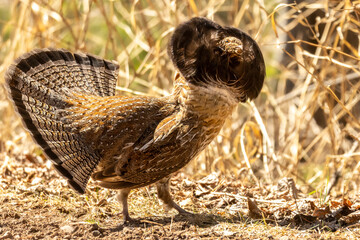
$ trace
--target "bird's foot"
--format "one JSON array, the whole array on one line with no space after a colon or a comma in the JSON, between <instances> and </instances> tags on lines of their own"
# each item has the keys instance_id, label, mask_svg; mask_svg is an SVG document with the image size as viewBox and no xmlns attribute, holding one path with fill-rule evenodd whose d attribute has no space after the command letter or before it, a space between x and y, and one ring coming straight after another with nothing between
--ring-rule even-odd
<instances>
[{"instance_id":1,"label":"bird's foot","mask_svg":"<svg viewBox=\"0 0 360 240\"><path fill-rule=\"evenodd\" d=\"M164 203L163 207L164 207L165 212L167 213L170 211L168 210L175 209L178 213L180 215L193 215L193 213L189 212L182 208L178 205L172 200L167 203Z\"/></svg>"},{"instance_id":2,"label":"bird's foot","mask_svg":"<svg viewBox=\"0 0 360 240\"><path fill-rule=\"evenodd\" d=\"M172 207L176 210L177 210L179 215L193 215L193 213L189 212L182 208L174 202L173 201L173 205Z\"/></svg>"},{"instance_id":3,"label":"bird's foot","mask_svg":"<svg viewBox=\"0 0 360 240\"><path fill-rule=\"evenodd\" d=\"M118 226L119 229L121 229L126 226L133 225L141 224L140 223L140 221L136 219L132 218L128 215L127 216L123 215L123 220Z\"/></svg>"},{"instance_id":4,"label":"bird's foot","mask_svg":"<svg viewBox=\"0 0 360 240\"><path fill-rule=\"evenodd\" d=\"M123 214L123 223L121 224L126 225L137 223L141 222L140 221L133 218L128 215L130 214Z\"/></svg>"}]
</instances>

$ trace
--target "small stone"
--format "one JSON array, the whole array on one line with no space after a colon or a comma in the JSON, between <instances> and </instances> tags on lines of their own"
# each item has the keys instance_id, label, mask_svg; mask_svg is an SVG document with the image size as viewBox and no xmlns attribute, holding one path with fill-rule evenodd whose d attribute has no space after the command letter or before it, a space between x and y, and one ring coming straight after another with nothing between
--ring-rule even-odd
<instances>
[{"instance_id":1,"label":"small stone","mask_svg":"<svg viewBox=\"0 0 360 240\"><path fill-rule=\"evenodd\" d=\"M91 231L96 230L100 229L99 228L98 224L94 223L95 224L91 224L90 232Z\"/></svg>"},{"instance_id":2,"label":"small stone","mask_svg":"<svg viewBox=\"0 0 360 240\"><path fill-rule=\"evenodd\" d=\"M183 182L183 185L186 187L190 187L195 185L194 182L191 181L187 179L186 178Z\"/></svg>"},{"instance_id":3,"label":"small stone","mask_svg":"<svg viewBox=\"0 0 360 240\"><path fill-rule=\"evenodd\" d=\"M75 228L74 227L69 225L64 225L66 226L62 226L60 229L66 233L70 234L74 232Z\"/></svg>"},{"instance_id":4,"label":"small stone","mask_svg":"<svg viewBox=\"0 0 360 240\"><path fill-rule=\"evenodd\" d=\"M182 207L184 207L190 205L192 202L193 201L189 198L183 200L178 204Z\"/></svg>"},{"instance_id":5,"label":"small stone","mask_svg":"<svg viewBox=\"0 0 360 240\"><path fill-rule=\"evenodd\" d=\"M99 237L101 234L101 232L97 230L93 230L95 231L92 231L92 235L95 237Z\"/></svg>"},{"instance_id":6,"label":"small stone","mask_svg":"<svg viewBox=\"0 0 360 240\"><path fill-rule=\"evenodd\" d=\"M43 180L43 179L39 177L36 177L32 180L31 185L35 185L40 184Z\"/></svg>"}]
</instances>

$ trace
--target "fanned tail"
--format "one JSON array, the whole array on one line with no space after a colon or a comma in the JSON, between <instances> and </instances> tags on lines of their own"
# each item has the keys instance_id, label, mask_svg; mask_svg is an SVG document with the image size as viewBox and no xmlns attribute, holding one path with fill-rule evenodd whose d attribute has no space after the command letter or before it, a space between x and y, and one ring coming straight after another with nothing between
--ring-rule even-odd
<instances>
[{"instance_id":1,"label":"fanned tail","mask_svg":"<svg viewBox=\"0 0 360 240\"><path fill-rule=\"evenodd\" d=\"M9 68L5 76L9 94L23 120L24 124L38 144L43 148L44 152L53 163L55 167L63 176L67 178L71 186L80 193L84 193L89 177L101 159L99 153L86 144L79 134L68 131L65 123L61 121L60 111L64 111L72 105L66 100L69 90L80 91L89 94L100 96L111 96L115 95L118 65L91 55L79 54L73 54L66 50L58 49L35 50L20 57Z\"/></svg>"}]
</instances>

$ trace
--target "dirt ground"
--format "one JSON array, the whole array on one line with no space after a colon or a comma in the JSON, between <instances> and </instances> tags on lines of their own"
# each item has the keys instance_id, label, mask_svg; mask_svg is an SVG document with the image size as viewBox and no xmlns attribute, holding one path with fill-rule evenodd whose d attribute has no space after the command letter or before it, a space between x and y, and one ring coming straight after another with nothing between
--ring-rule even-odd
<instances>
[{"instance_id":1,"label":"dirt ground","mask_svg":"<svg viewBox=\"0 0 360 240\"><path fill-rule=\"evenodd\" d=\"M156 196L156 189L152 186L135 190L129 196L130 215L137 220L132 223L122 224L121 207L115 199L116 192L99 188L91 181L86 194L78 195L68 187L66 181L53 170L49 162L40 157L29 154L14 156L4 154L0 155L0 239L316 239L355 239L360 237L359 216L360 201L342 198L329 200L322 203L321 199L311 198L297 189L293 180L286 177L274 186L245 186L236 178L226 178L214 173L196 180L182 172L173 176L172 189L175 200L185 209L194 213L193 215L181 216L172 211L166 214Z\"/></svg>"}]
</instances>

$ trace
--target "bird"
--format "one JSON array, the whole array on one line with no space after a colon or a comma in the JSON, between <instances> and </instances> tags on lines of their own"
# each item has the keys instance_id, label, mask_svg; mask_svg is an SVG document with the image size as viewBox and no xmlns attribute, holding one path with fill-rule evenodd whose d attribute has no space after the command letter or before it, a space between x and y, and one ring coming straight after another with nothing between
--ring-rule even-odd
<instances>
[{"instance_id":1,"label":"bird","mask_svg":"<svg viewBox=\"0 0 360 240\"><path fill-rule=\"evenodd\" d=\"M199 154L216 137L235 108L239 103L256 98L262 89L265 76L265 65L263 56L259 46L249 35L237 28L220 25L204 17L194 17L176 27L171 37L167 48L168 54L175 68L173 91L167 96L156 97L148 96L125 96L116 94L119 65L114 61L106 60L88 53L73 53L67 50L50 48L36 49L17 58L7 71L5 77L8 94L28 131L58 172L69 181L68 183L77 193L84 194L90 177L101 187L118 190L117 199L122 205L122 215L125 222L132 221L128 208L128 196L131 190L152 184L156 185L158 197L162 200L165 209L175 209L181 214L190 214L174 202L169 190L171 175L182 168Z\"/></svg>"}]
</instances>

